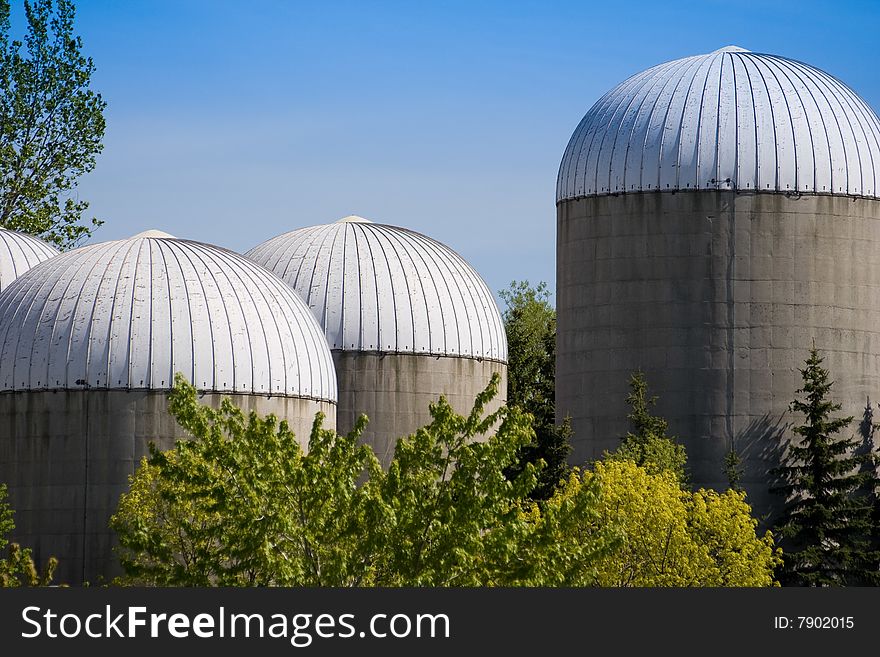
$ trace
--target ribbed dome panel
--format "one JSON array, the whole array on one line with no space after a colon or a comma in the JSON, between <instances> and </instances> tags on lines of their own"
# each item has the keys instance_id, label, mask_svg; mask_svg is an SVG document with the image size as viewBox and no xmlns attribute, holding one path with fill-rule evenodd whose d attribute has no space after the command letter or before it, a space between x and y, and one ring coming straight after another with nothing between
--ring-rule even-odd
<instances>
[{"instance_id":1,"label":"ribbed dome panel","mask_svg":"<svg viewBox=\"0 0 880 657\"><path fill-rule=\"evenodd\" d=\"M814 193L880 198L880 121L872 109L843 83L823 71L791 59L729 47L707 54L667 62L633 76L604 95L586 114L572 136L562 160L557 181L557 202L589 196L646 191L689 191L707 189L731 189L786 193Z\"/></svg>"}]
</instances>

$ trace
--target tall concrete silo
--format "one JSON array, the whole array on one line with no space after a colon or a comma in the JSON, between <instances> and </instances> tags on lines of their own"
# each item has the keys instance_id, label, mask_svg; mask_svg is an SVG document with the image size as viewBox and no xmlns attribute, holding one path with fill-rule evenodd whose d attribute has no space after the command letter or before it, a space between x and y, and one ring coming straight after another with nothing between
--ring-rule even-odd
<instances>
[{"instance_id":1,"label":"tall concrete silo","mask_svg":"<svg viewBox=\"0 0 880 657\"><path fill-rule=\"evenodd\" d=\"M57 580L74 584L119 573L111 551L114 541L107 523L150 441L165 449L186 435L167 412L167 395L176 372L182 372L202 393L201 401L217 405L226 396L245 409L286 419L299 437L305 441L317 410L327 414L329 427L335 426L336 385L332 359L322 331L304 304L283 281L239 255L220 248L151 231L128 239L90 245L55 257L26 272L0 295L0 481L8 482L11 504L16 510L16 540L33 548L38 563L55 554L61 561Z\"/></svg>"},{"instance_id":2,"label":"tall concrete silo","mask_svg":"<svg viewBox=\"0 0 880 657\"><path fill-rule=\"evenodd\" d=\"M786 426L795 420L786 410L801 382L799 371L814 339L836 379L834 396L845 403L844 412L861 415L867 395L880 395L880 121L870 107L841 81L809 65L782 57L727 47L711 53L664 63L631 77L600 98L577 127L562 158L557 185L557 293L558 315L557 413L573 417L575 460L590 459L617 445L626 428L624 401L629 373L641 368L660 399L658 410L687 445L694 484L723 488L722 459L733 448L746 460L744 484L758 513L773 512L781 501L767 494L768 470L777 463Z\"/></svg>"},{"instance_id":3,"label":"tall concrete silo","mask_svg":"<svg viewBox=\"0 0 880 657\"><path fill-rule=\"evenodd\" d=\"M371 419L364 437L385 465L391 460L396 439L409 434L430 421L428 405L444 394L457 411L466 413L496 371L502 377L500 392L489 410L496 410L506 397L507 344L499 310L489 289L474 269L451 249L427 236L408 230L351 216L334 223L296 230L274 237L245 254L289 283L304 299L323 328L336 365L339 390L338 430L348 431L362 412Z\"/></svg>"},{"instance_id":4,"label":"tall concrete silo","mask_svg":"<svg viewBox=\"0 0 880 657\"><path fill-rule=\"evenodd\" d=\"M19 276L34 266L58 254L58 251L47 243L33 236L18 232L0 228L0 292L7 287Z\"/></svg>"}]
</instances>

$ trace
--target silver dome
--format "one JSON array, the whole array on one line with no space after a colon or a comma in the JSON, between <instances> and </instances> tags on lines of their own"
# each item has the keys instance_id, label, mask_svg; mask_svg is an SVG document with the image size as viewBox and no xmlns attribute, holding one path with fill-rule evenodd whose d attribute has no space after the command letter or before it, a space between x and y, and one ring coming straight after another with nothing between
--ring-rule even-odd
<instances>
[{"instance_id":1,"label":"silver dome","mask_svg":"<svg viewBox=\"0 0 880 657\"><path fill-rule=\"evenodd\" d=\"M870 107L841 81L807 64L775 55L753 53L736 47L726 47L714 52L668 62L634 75L604 95L586 114L572 136L562 160L557 181L557 202L582 197L626 192L725 189L831 194L880 198L880 121Z\"/></svg>"},{"instance_id":2,"label":"silver dome","mask_svg":"<svg viewBox=\"0 0 880 657\"><path fill-rule=\"evenodd\" d=\"M4 289L18 277L34 266L58 254L56 249L38 238L22 233L0 228L0 292Z\"/></svg>"},{"instance_id":3,"label":"silver dome","mask_svg":"<svg viewBox=\"0 0 880 657\"><path fill-rule=\"evenodd\" d=\"M86 246L58 256L31 269L0 294L0 390L69 389L169 389L176 371L180 371L202 391L291 396L336 401L336 381L332 359L319 326L301 300L277 277L231 251L196 242L171 238L162 233L149 232L127 239Z\"/></svg>"},{"instance_id":4,"label":"silver dome","mask_svg":"<svg viewBox=\"0 0 880 657\"><path fill-rule=\"evenodd\" d=\"M274 272L292 286L307 303L324 329L328 344L333 350L426 354L507 360L506 338L498 308L490 291L478 273L454 251L429 237L403 228L369 222L359 217L349 216L338 222L295 230L275 237L249 251L246 256Z\"/></svg>"}]
</instances>

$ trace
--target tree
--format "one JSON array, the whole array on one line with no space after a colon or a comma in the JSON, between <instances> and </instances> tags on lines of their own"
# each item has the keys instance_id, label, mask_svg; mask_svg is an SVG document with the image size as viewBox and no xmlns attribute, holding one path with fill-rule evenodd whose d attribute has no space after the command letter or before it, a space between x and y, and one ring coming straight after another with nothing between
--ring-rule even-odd
<instances>
[{"instance_id":1,"label":"tree","mask_svg":"<svg viewBox=\"0 0 880 657\"><path fill-rule=\"evenodd\" d=\"M560 426L555 423L556 312L549 302L549 293L543 281L533 288L527 281L513 281L508 288L498 293L506 305L502 316L508 340L508 404L517 406L534 416L535 441L523 448L509 473L512 478L520 473L526 464L540 465L538 484L532 495L534 499L547 500L565 479L569 471L567 461L572 433L570 421L566 419Z\"/></svg>"},{"instance_id":2,"label":"tree","mask_svg":"<svg viewBox=\"0 0 880 657\"><path fill-rule=\"evenodd\" d=\"M585 484L598 483L601 491L598 522L619 536L617 547L600 558L596 564L597 574L595 585L624 587L635 586L776 586L773 573L780 560L780 550L775 548L770 531L760 538L756 534L757 523L743 493L730 490L720 493L710 490L687 491L683 489L674 473L668 470L651 473L629 460L613 460L597 463L593 472L583 473Z\"/></svg>"},{"instance_id":3,"label":"tree","mask_svg":"<svg viewBox=\"0 0 880 657\"><path fill-rule=\"evenodd\" d=\"M742 491L743 489L740 483L744 474L744 470L742 464L742 458L735 449L731 449L725 455L723 462L723 472L728 482L729 488L733 490Z\"/></svg>"},{"instance_id":4,"label":"tree","mask_svg":"<svg viewBox=\"0 0 880 657\"><path fill-rule=\"evenodd\" d=\"M173 450L152 453L131 478L130 492L124 494L109 524L120 539L119 557L126 574L123 583L166 586L335 586L359 584L369 572L369 555L362 552L363 545L371 545L372 526L385 520L368 515L381 510L371 478L382 471L370 448L356 443L363 421L346 437L322 428L323 415L317 414L306 454L286 422L245 413L226 398L218 410L199 404L196 390L178 374L169 398L169 411L194 439L178 442ZM368 478L368 485L356 485L361 476Z\"/></svg>"},{"instance_id":5,"label":"tree","mask_svg":"<svg viewBox=\"0 0 880 657\"><path fill-rule=\"evenodd\" d=\"M526 462L515 477L510 478L510 467L524 447L534 440L533 418L517 407L504 407L482 419L483 408L497 392L498 376L477 399L469 417L458 416L444 399L431 406L432 422L412 436L400 439L381 491L382 503L392 510L389 535L385 536L374 584L385 586L521 586L579 585L590 572L596 557L610 547L609 531L597 524L577 536L577 540L563 540L573 519L594 515L598 491L593 487L561 494L551 503L539 504L533 500L538 468ZM475 441L476 436L490 434L486 441Z\"/></svg>"},{"instance_id":6,"label":"tree","mask_svg":"<svg viewBox=\"0 0 880 657\"><path fill-rule=\"evenodd\" d=\"M550 498L539 502L528 497L536 483L536 467L527 464L513 481L504 474L519 450L533 439L532 418L517 408L505 407L484 417L483 410L498 388L496 375L467 416L458 415L443 397L430 407L432 422L398 441L389 469L383 470L368 446L358 444L363 421L346 437L324 429L317 416L306 453L284 422L243 412L226 399L218 410L199 404L196 390L177 375L170 399L171 412L193 437L166 452L153 451L132 478L131 490L123 496L110 524L119 536L121 561L127 575L119 583L147 585L432 586L770 586L778 555L769 534L759 539L742 492L684 491L671 471L652 474L629 460L598 462L593 472L572 471ZM493 429L485 441L477 439Z\"/></svg>"},{"instance_id":7,"label":"tree","mask_svg":"<svg viewBox=\"0 0 880 657\"><path fill-rule=\"evenodd\" d=\"M630 460L653 474L668 471L673 473L680 483L685 484L687 480L686 468L687 458L686 451L683 445L677 443L676 438L668 435L668 422L661 417L652 415L650 408L656 404L658 397L648 397L648 385L644 372L638 371L631 374L629 385L631 390L625 401L631 407L627 418L631 425L631 430L621 438L621 444L615 452L606 455L607 459Z\"/></svg>"},{"instance_id":8,"label":"tree","mask_svg":"<svg viewBox=\"0 0 880 657\"><path fill-rule=\"evenodd\" d=\"M0 484L0 554L6 553L6 558L0 559L0 588L6 587L31 586L46 586L50 584L57 566L57 559L51 557L42 573L38 572L33 561L30 550L21 548L17 543L10 543L6 537L15 529L13 512L7 501L7 489L4 484Z\"/></svg>"},{"instance_id":9,"label":"tree","mask_svg":"<svg viewBox=\"0 0 880 657\"><path fill-rule=\"evenodd\" d=\"M369 447L357 444L364 420L346 437L324 429L318 416L305 453L285 422L245 414L227 399L218 410L199 404L196 391L178 374L170 397L169 410L193 438L166 452L154 452L135 474L110 523L120 540L119 556L126 575L119 583L148 585L421 586L538 585L559 581L559 562L545 556L551 547L574 567L588 563L607 543L606 529L599 527L576 543L556 545L561 518L587 515L596 491L586 490L566 502L556 514L542 515L528 496L536 484L535 467L528 466L512 481L504 475L519 449L534 438L530 418L519 409L504 407L483 418L484 405L496 394L500 378L494 377L468 416L458 416L444 398L431 406L431 423L399 441L387 472L382 470ZM491 429L497 427L485 441L474 440Z\"/></svg>"},{"instance_id":10,"label":"tree","mask_svg":"<svg viewBox=\"0 0 880 657\"><path fill-rule=\"evenodd\" d=\"M62 248L72 248L102 223L93 217L88 224L81 223L89 203L73 196L78 178L94 168L97 154L101 153L105 124L103 113L106 102L89 88L94 62L81 53L82 39L74 34L75 7L71 0L24 0L27 28L24 42L10 39L10 0L0 0L0 226L40 236Z\"/></svg>"},{"instance_id":11,"label":"tree","mask_svg":"<svg viewBox=\"0 0 880 657\"><path fill-rule=\"evenodd\" d=\"M853 417L833 417L843 406L830 400L832 382L817 349L813 346L801 372L803 383L791 405L791 410L804 416L804 422L792 429L797 439L789 444L787 460L775 471L783 483L773 490L784 494L788 502L777 529L789 544L785 555L783 577L786 583L815 586L879 584L878 571L880 556L870 543L875 531L872 505L877 483L875 469L863 467L873 458L871 454L857 454L859 442L854 436L839 435L853 422Z\"/></svg>"},{"instance_id":12,"label":"tree","mask_svg":"<svg viewBox=\"0 0 880 657\"><path fill-rule=\"evenodd\" d=\"M880 476L878 476L878 466L880 466L880 447L876 441L877 431L880 426L874 422L874 411L870 398L867 398L862 420L859 427L859 433L863 445L854 453L864 459L861 471L864 473L864 486L856 494L864 496L872 507L872 521L873 529L871 538L870 549L875 555L880 555Z\"/></svg>"}]
</instances>

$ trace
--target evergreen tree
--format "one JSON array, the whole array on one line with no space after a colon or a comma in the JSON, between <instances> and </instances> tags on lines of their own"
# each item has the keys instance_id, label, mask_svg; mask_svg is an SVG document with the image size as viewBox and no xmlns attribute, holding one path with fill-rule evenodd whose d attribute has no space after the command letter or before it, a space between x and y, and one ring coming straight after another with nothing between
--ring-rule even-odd
<instances>
[{"instance_id":1,"label":"evergreen tree","mask_svg":"<svg viewBox=\"0 0 880 657\"><path fill-rule=\"evenodd\" d=\"M880 448L875 438L880 425L874 422L874 410L870 399L868 397L859 430L862 443L856 453L864 458L862 471L866 473L864 485L860 492L868 498L872 508L872 525L871 548L876 556L878 569L880 566L880 477L878 477L878 466L880 466Z\"/></svg>"},{"instance_id":2,"label":"evergreen tree","mask_svg":"<svg viewBox=\"0 0 880 657\"><path fill-rule=\"evenodd\" d=\"M723 471L728 481L728 488L735 491L744 491L740 483L744 473L742 465L742 459L736 450L732 448L725 456L723 462Z\"/></svg>"},{"instance_id":3,"label":"evergreen tree","mask_svg":"<svg viewBox=\"0 0 880 657\"><path fill-rule=\"evenodd\" d=\"M814 586L869 585L878 584L878 553L870 544L874 533L873 492L877 485L875 469L867 467L874 460L871 453L858 453L859 439L839 435L853 422L853 417L833 417L843 406L830 400L832 384L828 370L822 367L823 360L814 345L802 373L803 385L796 393L803 396L791 402L791 410L804 416L804 423L791 430L799 439L789 444L787 461L775 471L783 483L773 490L783 493L789 502L776 529L786 540L782 578L785 584Z\"/></svg>"},{"instance_id":4,"label":"evergreen tree","mask_svg":"<svg viewBox=\"0 0 880 657\"><path fill-rule=\"evenodd\" d=\"M651 414L651 408L657 404L657 396L649 397L646 376L642 371L631 373L630 384L630 394L625 399L631 410L627 416L632 430L622 437L620 447L613 453L608 455L609 459L633 461L653 474L666 471L671 471L682 485L687 481L686 470L687 455L684 446L678 443L675 437L668 435L668 423L664 418Z\"/></svg>"}]
</instances>

